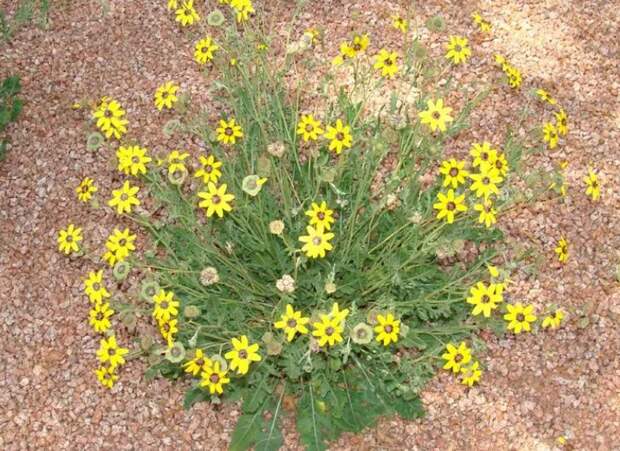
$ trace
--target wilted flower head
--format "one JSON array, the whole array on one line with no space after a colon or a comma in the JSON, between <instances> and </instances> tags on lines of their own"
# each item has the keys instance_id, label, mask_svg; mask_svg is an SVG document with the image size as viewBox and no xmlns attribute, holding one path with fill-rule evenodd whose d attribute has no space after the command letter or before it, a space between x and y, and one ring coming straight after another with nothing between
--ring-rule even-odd
<instances>
[{"instance_id":1,"label":"wilted flower head","mask_svg":"<svg viewBox=\"0 0 620 451\"><path fill-rule=\"evenodd\" d=\"M267 148L267 152L271 155L280 158L284 155L285 149L285 144L279 141L277 142L271 143Z\"/></svg>"},{"instance_id":2,"label":"wilted flower head","mask_svg":"<svg viewBox=\"0 0 620 451\"><path fill-rule=\"evenodd\" d=\"M284 222L280 220L275 220L270 222L269 227L270 233L274 234L275 235L280 235L283 233L285 226Z\"/></svg>"},{"instance_id":3,"label":"wilted flower head","mask_svg":"<svg viewBox=\"0 0 620 451\"><path fill-rule=\"evenodd\" d=\"M294 292L295 288L295 281L290 275L286 274L281 278L277 280L276 285L277 289L282 292L289 294Z\"/></svg>"},{"instance_id":4,"label":"wilted flower head","mask_svg":"<svg viewBox=\"0 0 620 451\"><path fill-rule=\"evenodd\" d=\"M168 178L171 184L179 186L183 184L187 178L188 172L185 167L175 167L173 171L168 171Z\"/></svg>"},{"instance_id":5,"label":"wilted flower head","mask_svg":"<svg viewBox=\"0 0 620 451\"><path fill-rule=\"evenodd\" d=\"M333 282L327 282L324 287L325 290L327 294L332 294L336 291L337 287L335 283Z\"/></svg>"},{"instance_id":6,"label":"wilted flower head","mask_svg":"<svg viewBox=\"0 0 620 451\"><path fill-rule=\"evenodd\" d=\"M148 302L152 302L153 297L158 293L160 289L159 285L156 281L150 280L144 280L141 287L140 297L144 300Z\"/></svg>"},{"instance_id":7,"label":"wilted flower head","mask_svg":"<svg viewBox=\"0 0 620 451\"><path fill-rule=\"evenodd\" d=\"M167 351L165 355L166 359L173 363L178 363L182 361L185 357L185 349L182 343L176 341Z\"/></svg>"},{"instance_id":8,"label":"wilted flower head","mask_svg":"<svg viewBox=\"0 0 620 451\"><path fill-rule=\"evenodd\" d=\"M400 201L399 197L395 194L391 193L390 195L389 193L386 199L386 208L389 210L394 210L400 206Z\"/></svg>"},{"instance_id":9,"label":"wilted flower head","mask_svg":"<svg viewBox=\"0 0 620 451\"><path fill-rule=\"evenodd\" d=\"M373 337L373 331L372 327L365 323L359 323L352 329L351 336L352 341L357 344L367 344L371 342Z\"/></svg>"},{"instance_id":10,"label":"wilted flower head","mask_svg":"<svg viewBox=\"0 0 620 451\"><path fill-rule=\"evenodd\" d=\"M214 284L219 281L219 275L217 269L213 267L208 267L203 269L200 275L200 283L204 286L209 286Z\"/></svg>"},{"instance_id":11,"label":"wilted flower head","mask_svg":"<svg viewBox=\"0 0 620 451\"><path fill-rule=\"evenodd\" d=\"M99 149L105 142L105 138L104 137L101 133L97 132L92 132L94 133L89 134L87 138L87 146L88 150L95 151Z\"/></svg>"},{"instance_id":12,"label":"wilted flower head","mask_svg":"<svg viewBox=\"0 0 620 451\"><path fill-rule=\"evenodd\" d=\"M184 316L189 319L197 318L200 314L200 310L197 306L191 305L189 305L184 308Z\"/></svg>"},{"instance_id":13,"label":"wilted flower head","mask_svg":"<svg viewBox=\"0 0 620 451\"><path fill-rule=\"evenodd\" d=\"M244 178L242 182L242 187L243 191L252 196L256 196L260 191L262 187L267 180L267 178L262 178L257 175L249 175Z\"/></svg>"},{"instance_id":14,"label":"wilted flower head","mask_svg":"<svg viewBox=\"0 0 620 451\"><path fill-rule=\"evenodd\" d=\"M222 12L218 9L214 9L207 17L207 22L210 26L214 26L217 27L223 25L225 21L225 18Z\"/></svg>"},{"instance_id":15,"label":"wilted flower head","mask_svg":"<svg viewBox=\"0 0 620 451\"><path fill-rule=\"evenodd\" d=\"M131 265L127 261L124 261L116 263L113 269L113 276L114 276L116 280L121 281L125 279L128 275L131 269Z\"/></svg>"}]
</instances>

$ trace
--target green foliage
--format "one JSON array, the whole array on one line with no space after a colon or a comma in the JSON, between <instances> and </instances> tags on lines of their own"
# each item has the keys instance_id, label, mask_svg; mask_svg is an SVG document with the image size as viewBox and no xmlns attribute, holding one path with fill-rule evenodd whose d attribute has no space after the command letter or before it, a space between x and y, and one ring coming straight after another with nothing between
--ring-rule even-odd
<instances>
[{"instance_id":1,"label":"green foliage","mask_svg":"<svg viewBox=\"0 0 620 451\"><path fill-rule=\"evenodd\" d=\"M4 41L9 41L12 37L21 27L34 21L39 28L46 28L49 23L48 19L49 13L49 0L22 0L16 10L11 20L9 20L6 15L5 11L0 9L0 32Z\"/></svg>"},{"instance_id":2,"label":"green foliage","mask_svg":"<svg viewBox=\"0 0 620 451\"><path fill-rule=\"evenodd\" d=\"M22 100L17 97L21 90L20 79L18 76L12 76L4 79L0 88L0 133L4 132L9 123L16 121L22 109L23 104ZM6 139L0 139L0 161L4 160L7 143Z\"/></svg>"},{"instance_id":3,"label":"green foliage","mask_svg":"<svg viewBox=\"0 0 620 451\"><path fill-rule=\"evenodd\" d=\"M241 34L229 27L220 40L228 58L234 56L239 62L232 67L224 59L215 62L222 74L216 84L219 97L213 106L243 126L243 140L231 147L222 146L215 138L212 126L202 113L175 128L175 132L189 132L204 140L209 152L223 162L221 180L235 196L233 210L223 218L206 218L199 208L196 190L170 183L164 171L151 171L144 177L155 204L152 213L134 218L151 236L159 251L148 253L137 265L181 301L177 339L188 348L201 348L208 354L225 355L232 338L246 334L252 343L261 343L261 362L253 363L248 374L240 377L228 371L231 383L225 387L223 397L242 400L242 413L232 437L231 449L278 449L283 443L279 425L286 396L296 399L297 425L302 441L309 450L326 449L328 443L344 431L357 432L373 424L383 414L415 419L424 413L418 393L435 372L446 343L460 341L493 323L470 316L470 307L463 302L470 285L485 278L486 265L495 255L495 245L503 238L500 231L480 225L472 208L451 224L436 220L433 205L441 188L441 179L425 186L423 176L435 172L446 142L468 127L469 114L487 96L488 88L468 97L445 134L432 134L414 117L406 117L404 126L391 126L380 113L369 111L366 97L360 100L326 76L322 84L331 95L322 113L324 126L341 119L352 128L353 147L335 156L324 142L303 144L296 132L303 105L304 82L291 85L290 78L296 69L293 56L276 65L255 52L256 42L268 42L258 31ZM320 313L328 312L335 302L349 311L341 344L321 349L305 334L290 342L273 326L289 303L316 322ZM298 237L305 234L310 203L325 201L336 213L334 248L324 259L309 259L300 249ZM374 340L367 344L356 344L350 332L357 323L376 324L376 314L391 312L403 323L398 342L386 347ZM406 82L414 86L423 75L429 87L436 83L424 62L413 62L402 70ZM181 365L162 361L150 367L149 377L157 374L174 379L184 376ZM252 173L269 179L256 197L243 192L243 179ZM357 72L355 89L364 94L379 86L369 73ZM214 397L196 385L188 391L183 405L188 409L196 402ZM508 160L516 167L523 151L510 134L506 143ZM276 288L276 280L289 273L297 283L294 293L284 293ZM200 274L206 267L216 267L220 282L204 285ZM438 92L422 90L414 105L418 111ZM270 233L269 222L280 219L285 225L282 235ZM476 250L470 260L458 257L465 242ZM266 151L275 142L286 148L281 158ZM402 100L394 93L387 109L398 113ZM201 315L185 318L182 313L187 306L196 307ZM278 346L270 350L265 334L270 332ZM325 290L327 283L335 284L335 291ZM390 158L397 163L384 171ZM500 198L498 208L509 202ZM408 52L421 52L419 45Z\"/></svg>"}]
</instances>

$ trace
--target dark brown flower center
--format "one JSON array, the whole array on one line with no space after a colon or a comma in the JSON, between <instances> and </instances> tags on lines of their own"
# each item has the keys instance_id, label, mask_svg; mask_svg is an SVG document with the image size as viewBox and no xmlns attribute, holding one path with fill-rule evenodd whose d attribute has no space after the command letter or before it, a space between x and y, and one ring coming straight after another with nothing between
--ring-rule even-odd
<instances>
[{"instance_id":1,"label":"dark brown flower center","mask_svg":"<svg viewBox=\"0 0 620 451\"><path fill-rule=\"evenodd\" d=\"M213 373L209 378L209 381L214 384L217 384L219 382L220 378L218 374Z\"/></svg>"},{"instance_id":2,"label":"dark brown flower center","mask_svg":"<svg viewBox=\"0 0 620 451\"><path fill-rule=\"evenodd\" d=\"M487 159L488 161L489 155L487 152L482 152L480 155L480 157L481 159L486 161Z\"/></svg>"},{"instance_id":3,"label":"dark brown flower center","mask_svg":"<svg viewBox=\"0 0 620 451\"><path fill-rule=\"evenodd\" d=\"M486 185L490 183L490 179L488 177L484 177L482 180L482 183Z\"/></svg>"},{"instance_id":4,"label":"dark brown flower center","mask_svg":"<svg viewBox=\"0 0 620 451\"><path fill-rule=\"evenodd\" d=\"M133 164L137 164L140 163L140 158L137 156L133 156L131 159L131 160Z\"/></svg>"},{"instance_id":5,"label":"dark brown flower center","mask_svg":"<svg viewBox=\"0 0 620 451\"><path fill-rule=\"evenodd\" d=\"M88 192L90 187L88 185L84 185L83 187L82 185L82 192L84 193Z\"/></svg>"},{"instance_id":6,"label":"dark brown flower center","mask_svg":"<svg viewBox=\"0 0 620 451\"><path fill-rule=\"evenodd\" d=\"M111 118L113 114L112 113L109 109L106 109L104 112L104 117L109 118Z\"/></svg>"},{"instance_id":7,"label":"dark brown flower center","mask_svg":"<svg viewBox=\"0 0 620 451\"><path fill-rule=\"evenodd\" d=\"M356 51L360 51L361 49L362 48L360 43L356 43L353 45L353 49Z\"/></svg>"},{"instance_id":8,"label":"dark brown flower center","mask_svg":"<svg viewBox=\"0 0 620 451\"><path fill-rule=\"evenodd\" d=\"M438 111L434 111L432 114L432 118L436 120L440 119L441 115Z\"/></svg>"},{"instance_id":9,"label":"dark brown flower center","mask_svg":"<svg viewBox=\"0 0 620 451\"><path fill-rule=\"evenodd\" d=\"M116 353L116 349L114 348L109 348L108 351L108 355L111 356L115 355Z\"/></svg>"},{"instance_id":10,"label":"dark brown flower center","mask_svg":"<svg viewBox=\"0 0 620 451\"><path fill-rule=\"evenodd\" d=\"M516 320L519 322L524 322L525 320L525 315L522 313L520 313L516 315Z\"/></svg>"},{"instance_id":11,"label":"dark brown flower center","mask_svg":"<svg viewBox=\"0 0 620 451\"><path fill-rule=\"evenodd\" d=\"M125 247L126 245L126 239L122 238L118 241L118 246L121 247Z\"/></svg>"},{"instance_id":12,"label":"dark brown flower center","mask_svg":"<svg viewBox=\"0 0 620 451\"><path fill-rule=\"evenodd\" d=\"M240 350L238 353L238 357L241 359L247 359L248 355L248 354L246 350Z\"/></svg>"},{"instance_id":13,"label":"dark brown flower center","mask_svg":"<svg viewBox=\"0 0 620 451\"><path fill-rule=\"evenodd\" d=\"M203 358L198 358L200 359L195 360L194 364L200 367L202 367L203 366L205 362Z\"/></svg>"},{"instance_id":14,"label":"dark brown flower center","mask_svg":"<svg viewBox=\"0 0 620 451\"><path fill-rule=\"evenodd\" d=\"M333 335L335 331L333 327L330 326L325 329L325 333L328 337L329 336Z\"/></svg>"},{"instance_id":15,"label":"dark brown flower center","mask_svg":"<svg viewBox=\"0 0 620 451\"><path fill-rule=\"evenodd\" d=\"M307 124L305 127L305 131L308 132L312 132L314 128L312 124Z\"/></svg>"},{"instance_id":16,"label":"dark brown flower center","mask_svg":"<svg viewBox=\"0 0 620 451\"><path fill-rule=\"evenodd\" d=\"M325 213L323 212L319 212L317 215L318 219L322 220L325 219Z\"/></svg>"},{"instance_id":17,"label":"dark brown flower center","mask_svg":"<svg viewBox=\"0 0 620 451\"><path fill-rule=\"evenodd\" d=\"M120 196L120 200L123 201L127 201L129 199L129 195L125 193L122 193Z\"/></svg>"},{"instance_id":18,"label":"dark brown flower center","mask_svg":"<svg viewBox=\"0 0 620 451\"><path fill-rule=\"evenodd\" d=\"M461 353L457 353L454 358L454 361L457 363L463 360L464 357L463 356Z\"/></svg>"},{"instance_id":19,"label":"dark brown flower center","mask_svg":"<svg viewBox=\"0 0 620 451\"><path fill-rule=\"evenodd\" d=\"M213 204L217 204L221 202L221 199L219 195L215 195L211 197L213 198L211 199Z\"/></svg>"},{"instance_id":20,"label":"dark brown flower center","mask_svg":"<svg viewBox=\"0 0 620 451\"><path fill-rule=\"evenodd\" d=\"M211 173L213 169L211 165L206 165L204 170L206 171L204 172Z\"/></svg>"},{"instance_id":21,"label":"dark brown flower center","mask_svg":"<svg viewBox=\"0 0 620 451\"><path fill-rule=\"evenodd\" d=\"M495 164L496 168L501 170L503 168L503 164L501 160L497 160Z\"/></svg>"},{"instance_id":22,"label":"dark brown flower center","mask_svg":"<svg viewBox=\"0 0 620 451\"><path fill-rule=\"evenodd\" d=\"M340 141L343 141L344 139L344 134L340 132L336 134L336 139Z\"/></svg>"},{"instance_id":23,"label":"dark brown flower center","mask_svg":"<svg viewBox=\"0 0 620 451\"><path fill-rule=\"evenodd\" d=\"M490 301L490 297L486 294L482 296L482 302L484 303L488 303Z\"/></svg>"},{"instance_id":24,"label":"dark brown flower center","mask_svg":"<svg viewBox=\"0 0 620 451\"><path fill-rule=\"evenodd\" d=\"M312 243L317 246L321 244L322 240L321 238L317 236L312 239Z\"/></svg>"},{"instance_id":25,"label":"dark brown flower center","mask_svg":"<svg viewBox=\"0 0 620 451\"><path fill-rule=\"evenodd\" d=\"M73 236L71 235L67 235L65 239L67 243L68 242L69 243L73 241Z\"/></svg>"},{"instance_id":26,"label":"dark brown flower center","mask_svg":"<svg viewBox=\"0 0 620 451\"><path fill-rule=\"evenodd\" d=\"M287 326L290 328L295 328L297 325L297 321L293 319L289 319L287 322Z\"/></svg>"},{"instance_id":27,"label":"dark brown flower center","mask_svg":"<svg viewBox=\"0 0 620 451\"><path fill-rule=\"evenodd\" d=\"M591 186L594 188L597 188L598 186L598 182L595 180L591 182Z\"/></svg>"},{"instance_id":28,"label":"dark brown flower center","mask_svg":"<svg viewBox=\"0 0 620 451\"><path fill-rule=\"evenodd\" d=\"M228 136L232 136L233 134L233 129L231 127L227 127L225 130L225 134Z\"/></svg>"},{"instance_id":29,"label":"dark brown flower center","mask_svg":"<svg viewBox=\"0 0 620 451\"><path fill-rule=\"evenodd\" d=\"M101 312L97 312L95 320L98 321L102 321L104 318L104 314Z\"/></svg>"},{"instance_id":30,"label":"dark brown flower center","mask_svg":"<svg viewBox=\"0 0 620 451\"><path fill-rule=\"evenodd\" d=\"M390 58L389 57L384 60L384 65L389 66L395 63L394 62L394 61Z\"/></svg>"},{"instance_id":31,"label":"dark brown flower center","mask_svg":"<svg viewBox=\"0 0 620 451\"><path fill-rule=\"evenodd\" d=\"M170 304L166 301L162 301L164 302L161 302L160 307L161 309L166 310L168 309L169 305Z\"/></svg>"},{"instance_id":32,"label":"dark brown flower center","mask_svg":"<svg viewBox=\"0 0 620 451\"><path fill-rule=\"evenodd\" d=\"M459 171L457 168L451 168L449 172L449 175L452 177L456 177L458 175Z\"/></svg>"},{"instance_id":33,"label":"dark brown flower center","mask_svg":"<svg viewBox=\"0 0 620 451\"><path fill-rule=\"evenodd\" d=\"M101 289L101 285L97 282L95 282L94 284L93 282L92 289L94 291L99 291Z\"/></svg>"},{"instance_id":34,"label":"dark brown flower center","mask_svg":"<svg viewBox=\"0 0 620 451\"><path fill-rule=\"evenodd\" d=\"M384 331L389 334L390 333L393 331L393 326L391 325L387 325L384 327Z\"/></svg>"},{"instance_id":35,"label":"dark brown flower center","mask_svg":"<svg viewBox=\"0 0 620 451\"><path fill-rule=\"evenodd\" d=\"M450 211L452 211L456 209L456 204L453 202L448 202L446 206L446 209Z\"/></svg>"}]
</instances>

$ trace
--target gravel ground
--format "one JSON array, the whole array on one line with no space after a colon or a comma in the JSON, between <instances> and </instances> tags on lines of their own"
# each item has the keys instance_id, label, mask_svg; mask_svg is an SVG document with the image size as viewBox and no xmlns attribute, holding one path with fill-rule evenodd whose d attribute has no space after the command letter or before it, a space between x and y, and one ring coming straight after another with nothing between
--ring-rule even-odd
<instances>
[{"instance_id":1,"label":"gravel ground","mask_svg":"<svg viewBox=\"0 0 620 451\"><path fill-rule=\"evenodd\" d=\"M24 28L0 51L0 75L21 74L26 105L18 124L10 127L13 144L6 161L0 165L0 401L0 449L128 449L183 448L225 449L238 413L234 406L197 405L189 412L182 411L183 384L142 380L143 364L131 361L122 371L120 381L111 392L98 387L93 372L97 340L86 323L88 305L81 293L81 278L90 268L85 260L68 260L56 252L56 232L70 222L81 223L90 242L100 247L117 219L102 208L84 220L84 208L75 201L73 190L84 176L94 177L104 198L117 182L104 153L85 152L85 111L71 111L72 102L108 94L121 100L131 121L130 135L155 152L182 145L197 148L199 143L168 140L160 130L170 116L153 113L152 93L161 82L172 78L190 92L195 103L208 104L209 96L204 79L191 60L191 38L177 31L161 1L110 2L110 12L103 14L99 1L83 1L76 8L63 1L52 7L50 29ZM490 65L480 63L496 52L506 53L527 79L520 99L505 91L494 92L472 119L474 129L453 144L463 149L473 139L505 132L497 127L506 112L515 110L529 89L542 85L553 93L568 112L571 131L565 143L556 151L532 160L532 166L547 169L567 159L569 187L566 202L544 202L514 212L500 220L512 246L531 246L542 254L541 270L533 276L517 275L510 295L542 308L554 302L570 313L566 325L558 331L504 338L490 337L483 360L488 366L480 386L466 390L446 374L439 374L423 393L428 417L415 423L389 418L361 435L344 435L332 449L554 449L617 449L620 432L620 333L620 288L614 275L620 260L619 206L620 143L618 2L586 0L561 1L483 0L476 7L496 26L492 39L476 45L477 54L464 77L487 79ZM299 18L299 26L325 26L327 43L336 43L352 30L365 30L388 43L398 36L380 33L391 13L403 12L405 2L373 1L321 2ZM415 12L420 21L440 12L446 19L449 33L470 31L470 7L455 1L425 1ZM601 172L602 200L594 205L585 197L582 179L590 163ZM555 241L563 234L571 241L571 258L563 267L554 258ZM282 29L288 2L266 1L275 29ZM285 423L286 449L299 447L291 420ZM426 35L424 40L433 53L440 53L444 35Z\"/></svg>"}]
</instances>

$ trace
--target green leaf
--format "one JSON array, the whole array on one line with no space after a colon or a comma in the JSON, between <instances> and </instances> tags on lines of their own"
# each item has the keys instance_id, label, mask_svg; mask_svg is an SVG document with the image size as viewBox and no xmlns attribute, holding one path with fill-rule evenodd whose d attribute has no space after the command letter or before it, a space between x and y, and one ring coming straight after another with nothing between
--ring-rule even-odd
<instances>
[{"instance_id":1,"label":"green leaf","mask_svg":"<svg viewBox=\"0 0 620 451\"><path fill-rule=\"evenodd\" d=\"M424 415L424 411L422 403L419 397L414 398L416 399L410 400L406 400L398 398L393 399L391 406L401 417L408 420L422 417Z\"/></svg>"},{"instance_id":2,"label":"green leaf","mask_svg":"<svg viewBox=\"0 0 620 451\"><path fill-rule=\"evenodd\" d=\"M186 392L183 403L183 409L188 410L196 403L208 399L208 395L206 391L199 386L195 386Z\"/></svg>"},{"instance_id":3,"label":"green leaf","mask_svg":"<svg viewBox=\"0 0 620 451\"><path fill-rule=\"evenodd\" d=\"M249 449L252 445L258 441L261 433L261 427L263 422L262 409L258 409L254 414L244 414L240 416L232 435L229 449L232 451L240 451Z\"/></svg>"}]
</instances>

